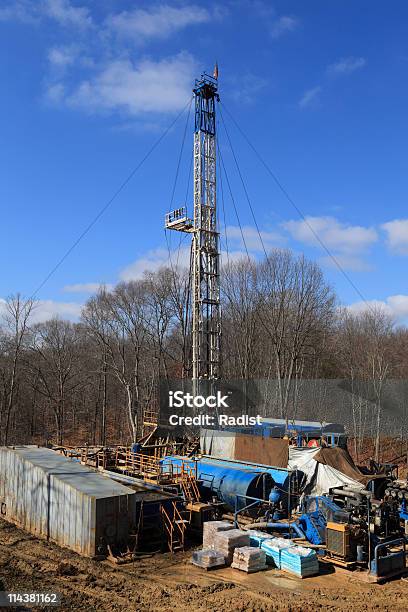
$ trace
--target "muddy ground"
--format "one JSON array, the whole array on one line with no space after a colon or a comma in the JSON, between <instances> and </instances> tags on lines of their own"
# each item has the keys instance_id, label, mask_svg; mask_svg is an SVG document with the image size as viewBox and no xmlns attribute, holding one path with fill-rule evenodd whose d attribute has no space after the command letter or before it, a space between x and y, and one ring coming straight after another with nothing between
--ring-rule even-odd
<instances>
[{"instance_id":1,"label":"muddy ground","mask_svg":"<svg viewBox=\"0 0 408 612\"><path fill-rule=\"evenodd\" d=\"M250 575L228 568L207 572L190 564L191 553L165 554L143 559L127 565L115 566L106 561L98 562L83 558L74 553L42 540L35 538L0 519L0 578L2 590L11 591L58 591L62 597L62 603L58 610L77 611L146 611L201 612L279 611L348 610L352 612L371 610L408 611L408 582L400 579L383 585L373 585L362 582L357 573L333 568L329 565L322 564L323 575L301 580L273 569Z\"/></svg>"}]
</instances>

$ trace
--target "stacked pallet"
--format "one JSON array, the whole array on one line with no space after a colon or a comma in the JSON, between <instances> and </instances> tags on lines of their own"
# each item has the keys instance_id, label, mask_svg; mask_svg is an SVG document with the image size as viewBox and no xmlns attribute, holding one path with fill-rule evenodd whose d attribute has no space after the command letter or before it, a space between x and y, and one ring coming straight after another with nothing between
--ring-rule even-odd
<instances>
[{"instance_id":1,"label":"stacked pallet","mask_svg":"<svg viewBox=\"0 0 408 612\"><path fill-rule=\"evenodd\" d=\"M264 551L257 547L245 546L244 547L236 548L233 555L233 561L231 567L249 573L254 573L266 569L266 556Z\"/></svg>"},{"instance_id":2,"label":"stacked pallet","mask_svg":"<svg viewBox=\"0 0 408 612\"><path fill-rule=\"evenodd\" d=\"M232 530L235 526L229 521L206 521L203 526L203 549L214 549L214 539L217 533L223 531Z\"/></svg>"},{"instance_id":3,"label":"stacked pallet","mask_svg":"<svg viewBox=\"0 0 408 612\"><path fill-rule=\"evenodd\" d=\"M293 547L293 543L289 540L282 538L273 538L265 540L261 543L261 548L266 554L267 563L279 569L281 568L281 557L282 551L288 548Z\"/></svg>"},{"instance_id":4,"label":"stacked pallet","mask_svg":"<svg viewBox=\"0 0 408 612\"><path fill-rule=\"evenodd\" d=\"M231 529L229 530L219 531L215 533L214 540L214 548L222 553L225 558L226 564L231 564L233 559L234 549L249 546L250 542L249 534L239 529Z\"/></svg>"},{"instance_id":5,"label":"stacked pallet","mask_svg":"<svg viewBox=\"0 0 408 612\"><path fill-rule=\"evenodd\" d=\"M210 549L204 549L202 550L194 551L192 557L192 563L207 570L212 568L221 567L225 565L225 559L222 553L218 551Z\"/></svg>"},{"instance_id":6,"label":"stacked pallet","mask_svg":"<svg viewBox=\"0 0 408 612\"><path fill-rule=\"evenodd\" d=\"M315 551L301 546L292 546L281 551L281 568L302 578L304 577L316 575L319 571L318 559Z\"/></svg>"},{"instance_id":7,"label":"stacked pallet","mask_svg":"<svg viewBox=\"0 0 408 612\"><path fill-rule=\"evenodd\" d=\"M247 532L250 538L250 546L252 546L260 548L262 543L263 542L267 540L274 539L274 536L262 531L254 529L250 529L252 530L247 530Z\"/></svg>"}]
</instances>

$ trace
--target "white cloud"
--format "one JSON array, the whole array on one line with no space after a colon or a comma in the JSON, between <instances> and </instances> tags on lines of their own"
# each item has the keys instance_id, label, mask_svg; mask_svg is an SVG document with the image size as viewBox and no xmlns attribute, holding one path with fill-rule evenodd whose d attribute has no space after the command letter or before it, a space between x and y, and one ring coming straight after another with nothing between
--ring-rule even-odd
<instances>
[{"instance_id":1,"label":"white cloud","mask_svg":"<svg viewBox=\"0 0 408 612\"><path fill-rule=\"evenodd\" d=\"M84 6L75 6L68 0L15 0L14 2L10 2L7 6L0 9L0 21L18 21L32 23L44 18L48 18L53 20L63 26L70 26L81 29L89 28L92 24L92 19L88 8Z\"/></svg>"},{"instance_id":2,"label":"white cloud","mask_svg":"<svg viewBox=\"0 0 408 612\"><path fill-rule=\"evenodd\" d=\"M74 302L62 302L51 300L40 300L36 305L32 312L31 323L36 323L48 320L54 317L58 317L74 321L78 320L80 317L82 309L82 304Z\"/></svg>"},{"instance_id":3,"label":"white cloud","mask_svg":"<svg viewBox=\"0 0 408 612\"><path fill-rule=\"evenodd\" d=\"M4 7L0 9L0 21L18 21L24 23L35 23L36 19L36 16L32 6L31 2L24 0L17 0Z\"/></svg>"},{"instance_id":4,"label":"white cloud","mask_svg":"<svg viewBox=\"0 0 408 612\"><path fill-rule=\"evenodd\" d=\"M268 83L267 79L251 73L245 73L239 77L235 76L228 79L229 91L232 97L240 103L250 104L255 101L259 94L264 90Z\"/></svg>"},{"instance_id":5,"label":"white cloud","mask_svg":"<svg viewBox=\"0 0 408 612\"><path fill-rule=\"evenodd\" d=\"M144 9L135 9L131 11L125 11L114 15L110 15L106 22L108 28L119 35L133 40L135 42L152 38L165 38L177 31L188 26L204 23L209 21L211 17L209 11L205 8L193 5L189 5L176 7L164 4L150 8L150 10Z\"/></svg>"},{"instance_id":6,"label":"white cloud","mask_svg":"<svg viewBox=\"0 0 408 612\"><path fill-rule=\"evenodd\" d=\"M337 261L345 268L360 270L367 269L367 264L361 260L361 255L378 238L374 229L357 226L350 226L343 224L331 217L307 217L308 222L335 256ZM124 268L120 273L120 280L127 281L142 278L145 271L154 271L164 266L180 265L188 268L190 259L190 245L183 246L178 250L170 246L171 258L167 248L159 248L153 249L142 255L135 261ZM255 259L263 254L263 248L258 231L254 226L248 225L242 227L245 243L242 238L241 229L237 226L231 225L226 228L222 242L221 257L222 263L247 258L245 244L251 258ZM293 236L297 241L314 246L320 246L305 222L301 221L288 221L281 226ZM281 248L287 243L287 237L279 232L261 229L260 232L263 244L267 252L275 248ZM333 265L333 261L328 258L321 261L326 264ZM228 254L225 249L228 243Z\"/></svg>"},{"instance_id":7,"label":"white cloud","mask_svg":"<svg viewBox=\"0 0 408 612\"><path fill-rule=\"evenodd\" d=\"M190 264L190 244L185 244L179 250L170 246L170 256L169 249L160 247L149 251L127 266L120 273L120 280L125 281L136 280L141 279L146 271L155 271L162 267L175 267L179 266L188 268ZM220 249L220 258L223 265L229 262L237 261L248 257L242 239L240 228L236 226L227 226L226 235L228 243L228 251ZM263 252L262 245L257 230L252 226L243 226L242 230L249 253L250 259L254 258L256 254ZM285 237L274 232L270 232L262 230L261 234L266 250L268 251L279 246L285 241Z\"/></svg>"},{"instance_id":8,"label":"white cloud","mask_svg":"<svg viewBox=\"0 0 408 612\"><path fill-rule=\"evenodd\" d=\"M362 68L366 65L366 60L362 57L348 57L344 58L333 64L328 67L328 73L334 75L345 75L350 74L355 71Z\"/></svg>"},{"instance_id":9,"label":"white cloud","mask_svg":"<svg viewBox=\"0 0 408 612\"><path fill-rule=\"evenodd\" d=\"M262 242L267 251L280 246L285 242L285 238L276 232L260 230L259 235L257 229L252 226L243 226L242 230L237 226L227 226L225 234L229 244L244 249L246 244L249 251L259 252L263 252ZM245 245L242 237L242 233L245 241Z\"/></svg>"},{"instance_id":10,"label":"white cloud","mask_svg":"<svg viewBox=\"0 0 408 612\"><path fill-rule=\"evenodd\" d=\"M125 267L120 273L119 277L121 281L129 281L142 279L145 272L153 272L163 267L175 268L180 267L189 268L190 262L190 246L184 246L179 249L170 249L170 256L167 248L158 248L150 250L132 263ZM240 250L233 247L231 251L220 250L220 256L221 264L223 265L243 259L247 259L248 255L244 250ZM250 259L254 258L250 252Z\"/></svg>"},{"instance_id":11,"label":"white cloud","mask_svg":"<svg viewBox=\"0 0 408 612\"><path fill-rule=\"evenodd\" d=\"M53 19L63 26L72 26L83 29L90 27L92 24L92 19L88 8L83 6L75 6L68 0L43 0L39 5L38 10L48 17Z\"/></svg>"},{"instance_id":12,"label":"white cloud","mask_svg":"<svg viewBox=\"0 0 408 612\"><path fill-rule=\"evenodd\" d=\"M333 217L320 217L308 216L303 220L292 220L284 223L283 227L289 231L293 237L297 240L313 246L319 246L319 242L315 235L316 233L327 246L336 250L343 251L360 252L372 244L377 241L378 236L374 228L370 228L359 226L348 225L339 221Z\"/></svg>"},{"instance_id":13,"label":"white cloud","mask_svg":"<svg viewBox=\"0 0 408 612\"><path fill-rule=\"evenodd\" d=\"M134 63L129 59L121 59L109 61L96 75L84 81L69 95L65 97L65 101L68 105L90 111L119 111L135 116L141 113L153 112L158 113L176 111L182 108L186 103L191 95L191 86L196 69L195 59L188 53L182 52L175 56L158 61L143 59L138 63Z\"/></svg>"},{"instance_id":14,"label":"white cloud","mask_svg":"<svg viewBox=\"0 0 408 612\"><path fill-rule=\"evenodd\" d=\"M247 10L251 14L256 13L263 23L269 30L270 34L273 39L279 38L286 33L294 31L299 26L299 20L295 16L287 15L278 16L276 11L271 2L260 0L246 0Z\"/></svg>"},{"instance_id":15,"label":"white cloud","mask_svg":"<svg viewBox=\"0 0 408 612\"><path fill-rule=\"evenodd\" d=\"M272 22L271 29L271 36L275 39L280 38L283 34L294 31L299 25L298 19L292 16L281 16Z\"/></svg>"},{"instance_id":16,"label":"white cloud","mask_svg":"<svg viewBox=\"0 0 408 612\"><path fill-rule=\"evenodd\" d=\"M244 260L248 260L248 256L251 261L256 261L256 258L254 254L250 252L247 254L245 250L234 250L230 251L222 250L220 252L220 260L221 266L225 266L232 263L237 262Z\"/></svg>"},{"instance_id":17,"label":"white cloud","mask_svg":"<svg viewBox=\"0 0 408 612\"><path fill-rule=\"evenodd\" d=\"M177 264L183 267L188 267L190 258L190 246L180 248L178 251L172 249L169 256L169 250L165 248L158 248L150 250L135 261L123 269L120 273L120 280L125 281L137 280L143 277L144 272L149 271L155 271L162 267L176 267Z\"/></svg>"},{"instance_id":18,"label":"white cloud","mask_svg":"<svg viewBox=\"0 0 408 612\"><path fill-rule=\"evenodd\" d=\"M315 247L322 248L318 238L331 252L341 266L353 269L367 269L367 265L362 261L360 256L373 244L379 239L376 230L371 227L355 226L342 223L333 217L317 217L309 216L302 220L293 220L283 223L282 227L288 231L294 239L304 244ZM324 257L323 263L335 265L331 258Z\"/></svg>"},{"instance_id":19,"label":"white cloud","mask_svg":"<svg viewBox=\"0 0 408 612\"><path fill-rule=\"evenodd\" d=\"M62 302L51 300L38 300L34 306L30 318L30 324L33 324L46 321L52 318L57 317L74 321L79 320L83 305L75 302ZM0 297L0 317L6 313L6 301Z\"/></svg>"},{"instance_id":20,"label":"white cloud","mask_svg":"<svg viewBox=\"0 0 408 612\"><path fill-rule=\"evenodd\" d=\"M114 286L112 284L98 283L86 283L82 284L78 284L68 285L62 288L65 293L85 293L90 294L98 292L101 287L105 287L107 290L111 290Z\"/></svg>"},{"instance_id":21,"label":"white cloud","mask_svg":"<svg viewBox=\"0 0 408 612\"><path fill-rule=\"evenodd\" d=\"M385 223L380 227L385 231L387 235L387 241L389 248L396 252L404 255L408 255L408 219L398 219Z\"/></svg>"},{"instance_id":22,"label":"white cloud","mask_svg":"<svg viewBox=\"0 0 408 612\"><path fill-rule=\"evenodd\" d=\"M366 302L360 301L352 304L346 307L352 312L357 313L365 312L369 309L378 309L382 310L387 314L393 317L398 322L406 322L408 318L408 295L397 294L399 295L388 296L385 300L370 300Z\"/></svg>"},{"instance_id":23,"label":"white cloud","mask_svg":"<svg viewBox=\"0 0 408 612\"><path fill-rule=\"evenodd\" d=\"M161 114L180 110L185 105L192 94L192 85L199 69L196 61L190 53L183 51L166 57L162 55L157 58L146 55L134 56L130 51L129 40L167 37L185 27L221 18L222 12L197 5L156 3L124 12L118 10L107 18L103 16L94 20L88 7L93 4L78 0L16 0L15 5L10 1L6 7L0 8L0 19L12 19L41 21L48 20L71 29L71 39L64 40L62 44L54 44L48 51L48 69L44 79L44 98L48 103L89 112L119 113L124 120L149 113ZM261 87L259 83L253 82L253 89Z\"/></svg>"},{"instance_id":24,"label":"white cloud","mask_svg":"<svg viewBox=\"0 0 408 612\"><path fill-rule=\"evenodd\" d=\"M317 86L315 87L310 89L306 91L305 92L301 98L298 103L300 108L305 108L312 105L312 104L316 102L322 90L321 86Z\"/></svg>"},{"instance_id":25,"label":"white cloud","mask_svg":"<svg viewBox=\"0 0 408 612\"><path fill-rule=\"evenodd\" d=\"M58 83L53 83L48 86L45 95L45 99L52 104L58 104L63 103L66 92L65 85L60 82Z\"/></svg>"},{"instance_id":26,"label":"white cloud","mask_svg":"<svg viewBox=\"0 0 408 612\"><path fill-rule=\"evenodd\" d=\"M338 269L339 266L344 269L361 272L366 271L370 271L373 269L371 265L360 256L358 255L355 256L347 254L332 253L332 256L327 255L319 259L320 264L327 267Z\"/></svg>"},{"instance_id":27,"label":"white cloud","mask_svg":"<svg viewBox=\"0 0 408 612\"><path fill-rule=\"evenodd\" d=\"M78 56L79 50L76 46L72 45L56 47L49 50L48 55L48 59L50 63L54 66L58 68L65 68L75 63Z\"/></svg>"}]
</instances>

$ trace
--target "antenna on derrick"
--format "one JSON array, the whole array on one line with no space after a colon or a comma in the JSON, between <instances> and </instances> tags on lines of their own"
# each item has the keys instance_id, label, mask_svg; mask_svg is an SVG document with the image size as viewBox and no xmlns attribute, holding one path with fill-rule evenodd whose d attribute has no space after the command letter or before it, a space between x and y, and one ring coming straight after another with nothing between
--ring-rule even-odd
<instances>
[{"instance_id":1,"label":"antenna on derrick","mask_svg":"<svg viewBox=\"0 0 408 612\"><path fill-rule=\"evenodd\" d=\"M196 82L193 90L195 101L194 147L194 208L192 218L188 217L187 210L185 206L166 214L165 228L192 234L192 258L191 265L192 287L192 346L193 386L195 394L199 394L202 381L216 381L220 376L220 338L221 334L220 319L219 245L216 199L216 120L215 103L219 101L218 88L218 65L216 62L213 77L204 73Z\"/></svg>"}]
</instances>

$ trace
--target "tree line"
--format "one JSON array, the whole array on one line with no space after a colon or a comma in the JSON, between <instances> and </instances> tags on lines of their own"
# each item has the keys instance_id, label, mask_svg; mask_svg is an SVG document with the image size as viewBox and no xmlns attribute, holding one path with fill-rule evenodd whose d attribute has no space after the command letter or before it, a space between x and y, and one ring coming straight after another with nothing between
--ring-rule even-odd
<instances>
[{"instance_id":1,"label":"tree line","mask_svg":"<svg viewBox=\"0 0 408 612\"><path fill-rule=\"evenodd\" d=\"M157 409L159 379L191 377L190 283L188 270L172 266L145 273L142 279L120 283L111 290L103 287L85 303L78 323L56 318L35 324L37 303L15 295L5 301L0 312L0 443L113 444L127 444L141 437L144 411ZM263 399L263 413L288 419L296 418L305 380L315 384L310 412L320 403L324 407L319 418L324 420L325 398L316 381L335 379L347 380L350 400L347 409L350 416L349 430L357 454L368 431L373 436L375 456L379 457L383 415L383 395L387 381L406 378L408 367L408 330L398 326L384 310L368 307L358 314L340 307L337 297L316 263L285 250L274 250L261 261L246 259L228 262L222 269L221 309L222 313L222 376L229 379L273 381L273 393ZM361 393L362 382L370 392Z\"/></svg>"}]
</instances>

